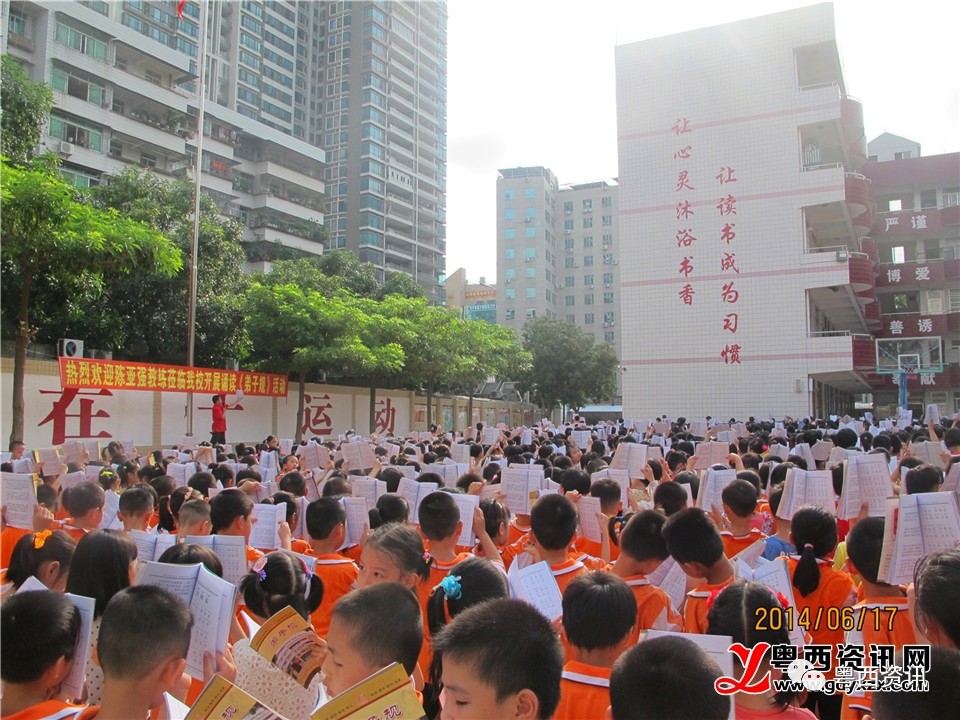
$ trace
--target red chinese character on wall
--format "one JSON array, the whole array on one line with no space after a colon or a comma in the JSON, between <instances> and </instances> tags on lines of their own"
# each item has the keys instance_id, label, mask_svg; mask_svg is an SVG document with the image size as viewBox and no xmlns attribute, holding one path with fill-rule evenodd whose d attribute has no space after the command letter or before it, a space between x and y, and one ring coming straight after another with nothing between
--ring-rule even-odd
<instances>
[{"instance_id":1,"label":"red chinese character on wall","mask_svg":"<svg viewBox=\"0 0 960 720\"><path fill-rule=\"evenodd\" d=\"M675 191L680 191L681 189L694 190L695 188L689 184L689 175L688 171L684 170L679 173L676 187Z\"/></svg>"},{"instance_id":2,"label":"red chinese character on wall","mask_svg":"<svg viewBox=\"0 0 960 720\"><path fill-rule=\"evenodd\" d=\"M721 271L733 270L735 273L739 274L740 270L736 265L735 258L736 257L735 253L725 252L721 260Z\"/></svg>"},{"instance_id":3,"label":"red chinese character on wall","mask_svg":"<svg viewBox=\"0 0 960 720\"><path fill-rule=\"evenodd\" d=\"M96 390L81 390L77 388L67 388L62 390L39 390L40 394L58 394L60 398L56 399L50 412L38 425L39 428L48 423L53 423L52 436L52 445L60 445L68 439L79 438L109 438L113 436L108 431L93 432L92 425L93 418L109 418L110 414L105 410L94 411L95 397L112 397L112 392L106 389ZM68 419L78 419L77 432L73 434L67 434L67 425ZM75 412L68 412L73 402L79 396L94 396L92 397L83 397L78 401L79 409Z\"/></svg>"},{"instance_id":4,"label":"red chinese character on wall","mask_svg":"<svg viewBox=\"0 0 960 720\"><path fill-rule=\"evenodd\" d=\"M734 169L730 167L722 167L716 177L721 185L731 182L736 182L739 180L734 175Z\"/></svg>"},{"instance_id":5,"label":"red chinese character on wall","mask_svg":"<svg viewBox=\"0 0 960 720\"><path fill-rule=\"evenodd\" d=\"M692 146L688 145L674 152L674 159L690 159L691 157Z\"/></svg>"},{"instance_id":6,"label":"red chinese character on wall","mask_svg":"<svg viewBox=\"0 0 960 720\"><path fill-rule=\"evenodd\" d=\"M305 404L303 416L302 434L314 436L324 436L332 434L332 420L326 411L333 407L328 394L316 396L305 395Z\"/></svg>"},{"instance_id":7,"label":"red chinese character on wall","mask_svg":"<svg viewBox=\"0 0 960 720\"><path fill-rule=\"evenodd\" d=\"M739 292L734 287L734 282L727 283L722 286L722 296L723 302L733 304L737 302L739 298Z\"/></svg>"},{"instance_id":8,"label":"red chinese character on wall","mask_svg":"<svg viewBox=\"0 0 960 720\"><path fill-rule=\"evenodd\" d=\"M736 333L738 328L739 316L737 313L732 313L725 316L723 320L723 329L731 332L732 333Z\"/></svg>"},{"instance_id":9,"label":"red chinese character on wall","mask_svg":"<svg viewBox=\"0 0 960 720\"><path fill-rule=\"evenodd\" d=\"M684 118L678 118L672 128L672 129L678 137L679 135L692 132L690 128L688 119Z\"/></svg>"},{"instance_id":10,"label":"red chinese character on wall","mask_svg":"<svg viewBox=\"0 0 960 720\"><path fill-rule=\"evenodd\" d=\"M678 294L682 301L686 305L692 305L695 292L691 284L686 283Z\"/></svg>"},{"instance_id":11,"label":"red chinese character on wall","mask_svg":"<svg viewBox=\"0 0 960 720\"><path fill-rule=\"evenodd\" d=\"M698 239L690 233L690 229L679 229L676 234L677 247L689 247Z\"/></svg>"},{"instance_id":12,"label":"red chinese character on wall","mask_svg":"<svg viewBox=\"0 0 960 720\"><path fill-rule=\"evenodd\" d=\"M732 240L736 238L736 233L734 229L736 225L735 223L726 223L722 231L721 240L725 242L729 245Z\"/></svg>"},{"instance_id":13,"label":"red chinese character on wall","mask_svg":"<svg viewBox=\"0 0 960 720\"><path fill-rule=\"evenodd\" d=\"M389 397L382 400L378 400L377 405L378 408L375 413L374 420L374 432L395 432L396 408L392 405L392 401Z\"/></svg>"},{"instance_id":14,"label":"red chinese character on wall","mask_svg":"<svg viewBox=\"0 0 960 720\"><path fill-rule=\"evenodd\" d=\"M720 354L726 364L741 364L741 357L740 359L741 347L737 344L731 345L727 344Z\"/></svg>"},{"instance_id":15,"label":"red chinese character on wall","mask_svg":"<svg viewBox=\"0 0 960 720\"><path fill-rule=\"evenodd\" d=\"M679 273L687 277L693 272L694 268L692 262L693 256L686 256L681 260L680 266Z\"/></svg>"},{"instance_id":16,"label":"red chinese character on wall","mask_svg":"<svg viewBox=\"0 0 960 720\"><path fill-rule=\"evenodd\" d=\"M718 210L721 216L737 214L736 209L736 200L734 196L729 195L725 198L721 198L720 202L715 206Z\"/></svg>"},{"instance_id":17,"label":"red chinese character on wall","mask_svg":"<svg viewBox=\"0 0 960 720\"><path fill-rule=\"evenodd\" d=\"M691 203L688 201L684 201L676 204L676 217L678 220L688 218L695 213L691 208Z\"/></svg>"}]
</instances>

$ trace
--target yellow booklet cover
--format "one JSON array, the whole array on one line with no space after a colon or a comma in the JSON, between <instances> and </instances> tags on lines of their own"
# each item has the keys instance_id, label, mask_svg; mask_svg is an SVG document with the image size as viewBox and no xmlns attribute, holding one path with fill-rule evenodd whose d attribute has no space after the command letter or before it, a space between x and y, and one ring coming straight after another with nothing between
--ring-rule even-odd
<instances>
[{"instance_id":1,"label":"yellow booklet cover","mask_svg":"<svg viewBox=\"0 0 960 720\"><path fill-rule=\"evenodd\" d=\"M207 685L186 716L186 720L220 720L224 718L230 718L246 720L286 720L281 715L267 707L251 696L219 675L215 675Z\"/></svg>"},{"instance_id":2,"label":"yellow booklet cover","mask_svg":"<svg viewBox=\"0 0 960 720\"><path fill-rule=\"evenodd\" d=\"M320 708L311 716L311 720L419 720L425 716L421 703L408 675L400 663L393 663L345 691Z\"/></svg>"},{"instance_id":3,"label":"yellow booklet cover","mask_svg":"<svg viewBox=\"0 0 960 720\"><path fill-rule=\"evenodd\" d=\"M288 606L275 614L263 624L250 641L251 648L289 675L298 683L304 687L308 687L313 677L320 673L323 654L322 644L312 627L294 608Z\"/></svg>"}]
</instances>

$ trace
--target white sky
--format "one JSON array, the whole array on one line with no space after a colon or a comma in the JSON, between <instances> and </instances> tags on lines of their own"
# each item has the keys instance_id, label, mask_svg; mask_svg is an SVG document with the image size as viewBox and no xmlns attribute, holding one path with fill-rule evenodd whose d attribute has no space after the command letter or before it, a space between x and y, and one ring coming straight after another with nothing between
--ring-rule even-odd
<instances>
[{"instance_id":1,"label":"white sky","mask_svg":"<svg viewBox=\"0 0 960 720\"><path fill-rule=\"evenodd\" d=\"M448 116L447 273L465 266L469 280L496 278L496 176L499 168L542 165L551 168L562 185L617 177L617 155L614 47L618 45L814 4L803 0L685 0L661 2L630 0L448 0ZM952 0L914 0L900 4L871 3L866 0L835 0L834 5L836 32L847 92L862 101L868 141L886 131L920 142L923 156L960 150L960 95L956 72L960 4Z\"/></svg>"}]
</instances>

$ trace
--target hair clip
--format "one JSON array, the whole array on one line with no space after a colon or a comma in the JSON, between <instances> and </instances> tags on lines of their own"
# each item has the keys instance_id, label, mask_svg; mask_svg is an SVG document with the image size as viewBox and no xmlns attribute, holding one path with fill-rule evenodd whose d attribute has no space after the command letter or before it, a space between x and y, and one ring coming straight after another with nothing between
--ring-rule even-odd
<instances>
[{"instance_id":1,"label":"hair clip","mask_svg":"<svg viewBox=\"0 0 960 720\"><path fill-rule=\"evenodd\" d=\"M261 582L266 581L266 572L265 568L267 563L267 556L262 556L258 558L252 567L252 570L257 573Z\"/></svg>"},{"instance_id":2,"label":"hair clip","mask_svg":"<svg viewBox=\"0 0 960 720\"><path fill-rule=\"evenodd\" d=\"M782 593L777 590L774 594L783 609L788 609L791 607L788 598Z\"/></svg>"},{"instance_id":3,"label":"hair clip","mask_svg":"<svg viewBox=\"0 0 960 720\"><path fill-rule=\"evenodd\" d=\"M38 550L43 548L47 539L53 534L50 530L45 530L40 532L35 533L34 537L33 542L34 549Z\"/></svg>"},{"instance_id":4,"label":"hair clip","mask_svg":"<svg viewBox=\"0 0 960 720\"><path fill-rule=\"evenodd\" d=\"M462 595L461 577L457 576L449 575L442 579L438 586L443 589L446 598L457 600L461 599Z\"/></svg>"}]
</instances>

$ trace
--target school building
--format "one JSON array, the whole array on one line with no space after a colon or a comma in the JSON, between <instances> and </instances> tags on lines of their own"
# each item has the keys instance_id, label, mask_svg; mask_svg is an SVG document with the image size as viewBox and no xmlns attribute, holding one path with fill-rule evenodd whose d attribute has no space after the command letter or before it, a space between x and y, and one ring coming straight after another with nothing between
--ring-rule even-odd
<instances>
[{"instance_id":1,"label":"school building","mask_svg":"<svg viewBox=\"0 0 960 720\"><path fill-rule=\"evenodd\" d=\"M892 376L876 376L876 336L888 332L894 309L905 323L932 319L943 337L948 364L930 386L922 374L911 382L911 405L943 400L946 411L956 411L957 338L957 269L956 156L869 162L861 103L846 91L836 40L832 4L823 4L616 47L619 162L621 312L624 416L641 418L659 415L823 415L850 410L863 395L877 392L876 402L888 402ZM927 205L927 228L912 227L909 210ZM919 286L919 260L929 261L931 284ZM899 269L904 292L892 289L886 270ZM876 197L901 202L875 208ZM887 227L891 212L899 221Z\"/></svg>"}]
</instances>

